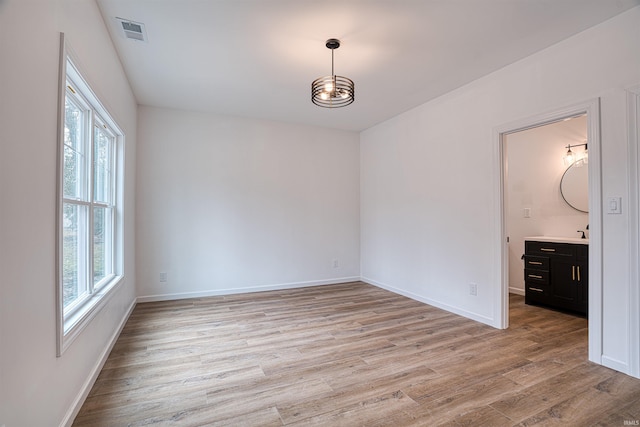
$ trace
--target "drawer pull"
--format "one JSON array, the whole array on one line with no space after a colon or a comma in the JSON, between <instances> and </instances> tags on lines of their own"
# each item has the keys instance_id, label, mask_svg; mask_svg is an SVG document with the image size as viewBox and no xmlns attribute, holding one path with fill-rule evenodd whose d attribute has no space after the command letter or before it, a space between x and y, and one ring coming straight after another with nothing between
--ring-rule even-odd
<instances>
[{"instance_id":1,"label":"drawer pull","mask_svg":"<svg viewBox=\"0 0 640 427\"><path fill-rule=\"evenodd\" d=\"M540 265L544 264L542 262L534 261L529 261L528 263L532 265Z\"/></svg>"},{"instance_id":2,"label":"drawer pull","mask_svg":"<svg viewBox=\"0 0 640 427\"><path fill-rule=\"evenodd\" d=\"M530 278L541 279L544 278L540 275L529 274L528 277Z\"/></svg>"},{"instance_id":3,"label":"drawer pull","mask_svg":"<svg viewBox=\"0 0 640 427\"><path fill-rule=\"evenodd\" d=\"M580 266L577 266L577 279L579 283L581 281L580 274Z\"/></svg>"},{"instance_id":4,"label":"drawer pull","mask_svg":"<svg viewBox=\"0 0 640 427\"><path fill-rule=\"evenodd\" d=\"M572 266L572 280L574 281L576 280L575 267L576 266Z\"/></svg>"},{"instance_id":5,"label":"drawer pull","mask_svg":"<svg viewBox=\"0 0 640 427\"><path fill-rule=\"evenodd\" d=\"M551 252L555 252L557 250L553 248L540 248L541 251Z\"/></svg>"},{"instance_id":6,"label":"drawer pull","mask_svg":"<svg viewBox=\"0 0 640 427\"><path fill-rule=\"evenodd\" d=\"M530 288L532 287L528 288L529 290L539 292L545 292L541 289L537 288Z\"/></svg>"}]
</instances>

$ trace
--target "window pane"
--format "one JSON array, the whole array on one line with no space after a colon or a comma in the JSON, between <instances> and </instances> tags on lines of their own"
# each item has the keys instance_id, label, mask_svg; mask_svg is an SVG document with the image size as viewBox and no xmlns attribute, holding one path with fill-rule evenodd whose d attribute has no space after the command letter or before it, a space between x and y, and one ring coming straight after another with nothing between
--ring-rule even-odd
<instances>
[{"instance_id":1,"label":"window pane","mask_svg":"<svg viewBox=\"0 0 640 427\"><path fill-rule=\"evenodd\" d=\"M86 285L86 281L83 277L86 270L86 244L84 244L86 237L85 227L87 207L71 204L63 204L63 264L62 268L63 284L63 307L66 307L82 296L87 292Z\"/></svg>"},{"instance_id":2,"label":"window pane","mask_svg":"<svg viewBox=\"0 0 640 427\"><path fill-rule=\"evenodd\" d=\"M96 126L94 137L94 201L98 202L111 203L111 178L112 156L112 152L111 148L113 139L110 135L100 128Z\"/></svg>"},{"instance_id":3,"label":"window pane","mask_svg":"<svg viewBox=\"0 0 640 427\"><path fill-rule=\"evenodd\" d=\"M94 207L94 220L93 253L94 285L113 272L112 263L112 240L113 236L112 227L112 209L101 207Z\"/></svg>"},{"instance_id":4,"label":"window pane","mask_svg":"<svg viewBox=\"0 0 640 427\"><path fill-rule=\"evenodd\" d=\"M67 97L65 101L64 157L63 193L65 197L83 199L83 173L85 166L84 145L82 139L85 113Z\"/></svg>"}]
</instances>

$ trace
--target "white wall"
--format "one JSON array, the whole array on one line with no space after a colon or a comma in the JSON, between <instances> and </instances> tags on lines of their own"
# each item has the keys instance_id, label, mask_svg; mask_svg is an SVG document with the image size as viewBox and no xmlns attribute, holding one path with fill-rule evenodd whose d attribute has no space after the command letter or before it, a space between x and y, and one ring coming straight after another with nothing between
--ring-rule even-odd
<instances>
[{"instance_id":1,"label":"white wall","mask_svg":"<svg viewBox=\"0 0 640 427\"><path fill-rule=\"evenodd\" d=\"M581 237L575 230L584 230L588 237L586 226L589 222L589 215L574 209L565 202L560 191L560 183L563 175L567 168L562 159L567 151L567 145L584 144L587 138L587 126L586 115L566 121L562 121L510 134L505 137L508 169L507 186L507 209L506 216L509 240L509 286L511 291L524 295L524 265L521 257L524 252L524 237L532 236ZM585 147L576 147L571 150L577 154L582 154ZM530 216L525 218L524 209L530 209Z\"/></svg>"},{"instance_id":2,"label":"white wall","mask_svg":"<svg viewBox=\"0 0 640 427\"><path fill-rule=\"evenodd\" d=\"M91 1L56 0L0 0L0 97L1 143L0 166L0 281L0 424L9 427L47 427L59 425L66 420L92 375L109 342L135 298L134 233L135 204L134 199L136 125L136 104L95 3ZM59 53L59 34L65 32L85 77L126 133L125 234L125 281L104 308L60 358L56 357L55 249L57 100Z\"/></svg>"},{"instance_id":3,"label":"white wall","mask_svg":"<svg viewBox=\"0 0 640 427\"><path fill-rule=\"evenodd\" d=\"M356 280L359 276L359 142L357 133L258 120L146 107L139 107L137 206L137 245L138 292L142 300L172 298L242 292ZM159 282L160 272L167 272L167 282ZM333 268L334 258L339 267Z\"/></svg>"},{"instance_id":4,"label":"white wall","mask_svg":"<svg viewBox=\"0 0 640 427\"><path fill-rule=\"evenodd\" d=\"M500 270L495 268L502 261L496 244L501 232L495 220L500 214L496 191L500 174L495 130L505 124L546 113L599 97L601 101L603 200L611 196L627 197L629 186L627 159L626 96L624 89L640 81L640 6L606 22L361 133L361 239L362 275L365 280L496 326L500 325ZM629 259L628 212L621 215L605 215L603 219L603 363L626 372L629 363ZM469 295L469 282L478 283L478 296Z\"/></svg>"}]
</instances>

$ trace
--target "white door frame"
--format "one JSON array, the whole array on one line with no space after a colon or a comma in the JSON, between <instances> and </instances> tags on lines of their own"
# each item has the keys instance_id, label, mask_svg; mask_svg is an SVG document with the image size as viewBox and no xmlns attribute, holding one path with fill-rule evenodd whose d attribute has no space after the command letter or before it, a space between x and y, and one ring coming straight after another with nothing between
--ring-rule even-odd
<instances>
[{"instance_id":1,"label":"white door frame","mask_svg":"<svg viewBox=\"0 0 640 427\"><path fill-rule=\"evenodd\" d=\"M640 256L640 125L640 84L627 90L627 106L629 118L628 164L629 172L629 264L630 268L629 299L629 374L640 379Z\"/></svg>"},{"instance_id":2,"label":"white door frame","mask_svg":"<svg viewBox=\"0 0 640 427\"><path fill-rule=\"evenodd\" d=\"M499 258L497 276L501 281L501 289L494 319L499 319L501 328L507 328L509 324L509 308L508 255L506 221L506 196L505 192L506 168L506 157L505 136L509 134L560 121L566 118L587 113L587 136L589 147L589 295L588 306L589 338L589 361L602 364L602 269L603 262L602 225L602 179L600 125L600 99L596 98L591 100L506 124L494 129L496 171L500 171L495 184L498 216L496 227L499 231L495 244Z\"/></svg>"}]
</instances>

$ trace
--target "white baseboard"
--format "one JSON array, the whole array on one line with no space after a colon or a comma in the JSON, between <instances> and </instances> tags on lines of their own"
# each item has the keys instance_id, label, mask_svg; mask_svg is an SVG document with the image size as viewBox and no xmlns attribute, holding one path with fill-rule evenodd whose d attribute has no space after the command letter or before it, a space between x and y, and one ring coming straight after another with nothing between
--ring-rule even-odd
<instances>
[{"instance_id":1,"label":"white baseboard","mask_svg":"<svg viewBox=\"0 0 640 427\"><path fill-rule=\"evenodd\" d=\"M513 287L509 287L509 293L515 294L523 296L525 296L525 292L524 289L517 288Z\"/></svg>"},{"instance_id":2,"label":"white baseboard","mask_svg":"<svg viewBox=\"0 0 640 427\"><path fill-rule=\"evenodd\" d=\"M371 285L376 286L394 293L402 295L407 297L441 309L488 325L493 327L497 327L493 318L485 316L456 307L409 292L391 286L365 277L361 277L360 280Z\"/></svg>"},{"instance_id":3,"label":"white baseboard","mask_svg":"<svg viewBox=\"0 0 640 427\"><path fill-rule=\"evenodd\" d=\"M87 378L60 425L62 427L70 427L86 399L103 367L112 349L120 335L136 304L135 298L127 310L125 315L116 329L110 338L107 345L100 356L90 374Z\"/></svg>"},{"instance_id":4,"label":"white baseboard","mask_svg":"<svg viewBox=\"0 0 640 427\"><path fill-rule=\"evenodd\" d=\"M194 292L177 293L153 295L139 296L137 302L148 302L174 300L205 297L257 292L292 289L315 286L336 284L353 282L361 280L359 276L347 277L320 280L288 283L238 288L231 288L216 290L210 290Z\"/></svg>"}]
</instances>

